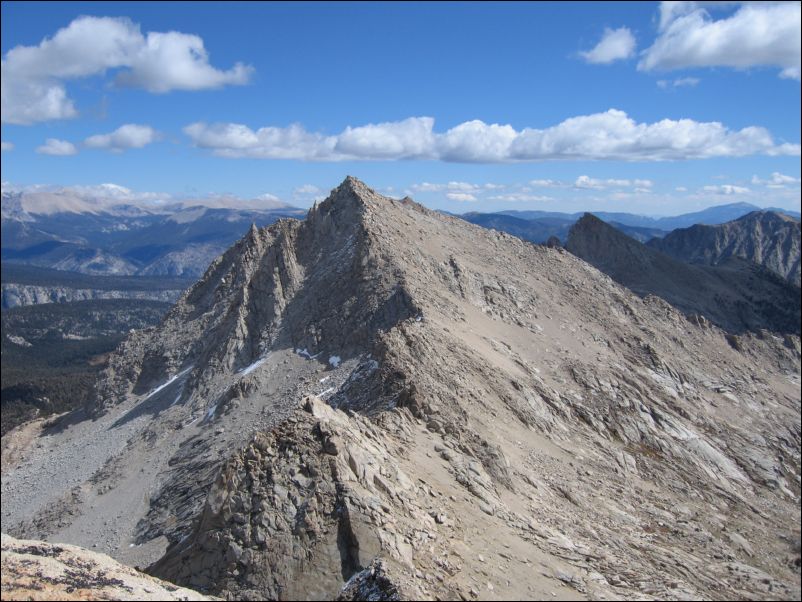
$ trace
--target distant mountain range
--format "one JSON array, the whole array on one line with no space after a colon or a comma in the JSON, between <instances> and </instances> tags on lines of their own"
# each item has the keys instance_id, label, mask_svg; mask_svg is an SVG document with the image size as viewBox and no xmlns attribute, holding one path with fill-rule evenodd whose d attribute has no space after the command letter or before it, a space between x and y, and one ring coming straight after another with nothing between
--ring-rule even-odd
<instances>
[{"instance_id":1,"label":"distant mountain range","mask_svg":"<svg viewBox=\"0 0 802 602\"><path fill-rule=\"evenodd\" d=\"M772 211L756 211L724 224L712 225L697 224L688 228L678 229L663 237L650 240L647 245L685 262L697 264L718 265L727 262L733 258L739 258L761 265L800 287L800 220Z\"/></svg>"},{"instance_id":2,"label":"distant mountain range","mask_svg":"<svg viewBox=\"0 0 802 602\"><path fill-rule=\"evenodd\" d=\"M762 266L733 257L716 265L692 265L673 258L659 251L632 239L591 214L586 214L570 229L565 248L639 295L656 295L687 314L700 316L732 333L762 329L800 333L799 288L791 285Z\"/></svg>"},{"instance_id":3,"label":"distant mountain range","mask_svg":"<svg viewBox=\"0 0 802 602\"><path fill-rule=\"evenodd\" d=\"M265 226L283 217L302 217L303 210L272 200L243 201L225 198L136 205L74 194L43 192L2 193L2 260L86 274L170 276L186 278L197 278L213 259L245 233L250 225Z\"/></svg>"},{"instance_id":4,"label":"distant mountain range","mask_svg":"<svg viewBox=\"0 0 802 602\"><path fill-rule=\"evenodd\" d=\"M651 239L663 237L669 232L678 228L685 228L697 224L715 225L731 221L755 211L772 211L794 217L799 220L800 213L779 209L762 209L749 203L734 203L707 208L701 211L674 216L658 218L628 213L604 212L592 212L599 218L640 242L646 242ZM552 235L564 242L572 225L583 216L584 212L570 213L539 211L511 211L492 213L469 212L458 216L469 222L507 232L531 242L540 243L546 242Z\"/></svg>"}]
</instances>

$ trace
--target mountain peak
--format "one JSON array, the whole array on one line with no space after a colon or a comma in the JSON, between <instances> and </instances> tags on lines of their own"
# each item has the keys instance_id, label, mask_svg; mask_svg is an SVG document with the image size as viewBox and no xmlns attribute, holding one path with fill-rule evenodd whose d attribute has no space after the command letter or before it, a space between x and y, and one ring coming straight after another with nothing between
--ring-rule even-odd
<instances>
[{"instance_id":1,"label":"mountain peak","mask_svg":"<svg viewBox=\"0 0 802 602\"><path fill-rule=\"evenodd\" d=\"M375 197L379 197L378 193L356 177L348 175L339 186L332 191L332 194L340 198L348 196L352 196L363 202Z\"/></svg>"},{"instance_id":2,"label":"mountain peak","mask_svg":"<svg viewBox=\"0 0 802 602\"><path fill-rule=\"evenodd\" d=\"M556 585L509 578L509 569L477 560L478 554L536 556L551 573L568 570L565 550L583 550L605 560L594 567L604 579L577 577L574 584L598 598L644 597L641 582L657 597L713 598L726 578L735 581L727 564L706 562L717 553L748 560L718 528L724 503L735 532L746 533L757 558L784 558L794 551L773 534L799 514L795 499L799 434L787 426L799 424L799 338L726 334L697 317L693 322L656 297L638 298L577 258L377 194L350 177L302 221L289 219L259 230L258 244L237 244L219 258L154 329L133 331L111 356L96 385L95 420L77 425L68 417L3 480L3 526L9 530L49 529L52 504L67 498L72 515L47 537L102 544L119 557L150 564L149 573L232 599L336 599L346 579L374 575L423 588L432 599L458 599L481 577L507 599L544 596ZM700 290L710 311L741 313L751 307L746 297L729 297L709 269L675 270L675 261L630 240L634 253L611 238L616 231L585 215L590 249L649 282L662 275L669 292L682 285L697 314ZM798 311L798 301L759 282L748 291L767 312ZM796 575L792 568L772 575L772 591L798 600ZM758 597L766 591L762 567L750 590L739 580L742 597ZM453 542L460 542L459 573L444 564ZM154 493L121 515L117 509L139 496L144 485ZM571 575L586 575L584 552L575 555ZM661 545L633 548L645 532ZM709 527L712 536L693 538L695 524ZM651 530L658 517L678 528ZM414 588L398 595L412 600L424 597ZM76 449L86 450L87 464L75 462ZM760 501L760 515L751 511L750 496Z\"/></svg>"}]
</instances>

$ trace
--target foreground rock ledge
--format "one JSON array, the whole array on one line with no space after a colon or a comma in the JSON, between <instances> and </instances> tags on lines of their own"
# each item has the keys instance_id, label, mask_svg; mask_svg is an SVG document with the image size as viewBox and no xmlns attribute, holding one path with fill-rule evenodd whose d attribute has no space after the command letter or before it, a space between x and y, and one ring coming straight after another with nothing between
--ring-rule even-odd
<instances>
[{"instance_id":1,"label":"foreground rock ledge","mask_svg":"<svg viewBox=\"0 0 802 602\"><path fill-rule=\"evenodd\" d=\"M52 544L36 540L20 540L3 534L1 559L2 573L2 600L218 600L146 575L119 563L104 554L95 553L76 546L61 544Z\"/></svg>"}]
</instances>

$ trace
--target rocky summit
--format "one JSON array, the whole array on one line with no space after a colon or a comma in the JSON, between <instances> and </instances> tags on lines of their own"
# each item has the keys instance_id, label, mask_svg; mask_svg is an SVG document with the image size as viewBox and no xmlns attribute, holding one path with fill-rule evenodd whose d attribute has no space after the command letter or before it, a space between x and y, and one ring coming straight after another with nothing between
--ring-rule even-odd
<instances>
[{"instance_id":1,"label":"rocky summit","mask_svg":"<svg viewBox=\"0 0 802 602\"><path fill-rule=\"evenodd\" d=\"M92 547L178 585L228 599L798 599L800 595L800 324L743 322L735 332L651 294L637 295L563 248L542 247L426 209L412 201L385 198L350 176L301 221L287 219L252 231L216 260L155 328L133 332L113 355L87 408L54 420L29 423L3 438L2 529L12 535Z\"/></svg>"}]
</instances>

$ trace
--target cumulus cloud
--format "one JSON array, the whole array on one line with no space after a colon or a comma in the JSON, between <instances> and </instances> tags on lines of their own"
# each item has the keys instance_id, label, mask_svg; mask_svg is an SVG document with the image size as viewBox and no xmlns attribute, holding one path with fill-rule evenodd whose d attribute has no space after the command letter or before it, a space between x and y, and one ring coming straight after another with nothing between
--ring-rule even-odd
<instances>
[{"instance_id":1,"label":"cumulus cloud","mask_svg":"<svg viewBox=\"0 0 802 602\"><path fill-rule=\"evenodd\" d=\"M409 158L429 158L434 141L433 127L434 119L430 117L412 117L399 122L389 122L352 128L348 127L338 136L334 151L345 156L400 159Z\"/></svg>"},{"instance_id":2,"label":"cumulus cloud","mask_svg":"<svg viewBox=\"0 0 802 602\"><path fill-rule=\"evenodd\" d=\"M721 185L710 185L702 187L702 190L709 193L725 195L730 195L745 194L751 192L748 188L740 186L728 184Z\"/></svg>"},{"instance_id":3,"label":"cumulus cloud","mask_svg":"<svg viewBox=\"0 0 802 602\"><path fill-rule=\"evenodd\" d=\"M662 2L659 33L652 46L645 51L637 67L641 70L672 70L693 67L707 67L724 66L744 69L759 66L772 66L781 68L780 77L800 80L801 24L799 2L766 2L744 3L732 14L720 19L713 19L707 9L721 8L731 3Z\"/></svg>"},{"instance_id":4,"label":"cumulus cloud","mask_svg":"<svg viewBox=\"0 0 802 602\"><path fill-rule=\"evenodd\" d=\"M425 182L418 184L413 184L410 189L415 192L440 192L444 191L459 192L476 192L480 190L482 186L466 182L456 181L451 181L447 183L433 183ZM484 188L489 189L494 189L497 185L485 185Z\"/></svg>"},{"instance_id":5,"label":"cumulus cloud","mask_svg":"<svg viewBox=\"0 0 802 602\"><path fill-rule=\"evenodd\" d=\"M4 141L2 141L0 145L2 152L6 152L10 151L14 149L14 144L10 142Z\"/></svg>"},{"instance_id":6,"label":"cumulus cloud","mask_svg":"<svg viewBox=\"0 0 802 602\"><path fill-rule=\"evenodd\" d=\"M140 87L154 93L162 93L174 90L199 90L247 83L253 68L237 62L230 70L219 70L210 65L208 54L200 37L175 31L142 33L139 26L128 19L84 16L76 19L36 46L17 46L9 50L2 59L2 122L24 124L75 117L78 113L66 90L66 81L101 75L112 69L120 69L115 78L118 85Z\"/></svg>"},{"instance_id":7,"label":"cumulus cloud","mask_svg":"<svg viewBox=\"0 0 802 602\"><path fill-rule=\"evenodd\" d=\"M773 172L769 179L762 179L755 175L752 177L751 182L754 185L762 185L771 188L787 188L790 186L797 185L801 182L800 178L786 175L778 172Z\"/></svg>"},{"instance_id":8,"label":"cumulus cloud","mask_svg":"<svg viewBox=\"0 0 802 602\"><path fill-rule=\"evenodd\" d=\"M685 77L672 80L658 80L657 83L658 87L665 89L681 87L693 87L697 85L701 81L699 78L691 77Z\"/></svg>"},{"instance_id":9,"label":"cumulus cloud","mask_svg":"<svg viewBox=\"0 0 802 602\"><path fill-rule=\"evenodd\" d=\"M437 154L441 160L459 162L496 162L509 155L511 146L518 136L518 132L510 125L486 124L478 119L458 125L437 137Z\"/></svg>"},{"instance_id":10,"label":"cumulus cloud","mask_svg":"<svg viewBox=\"0 0 802 602\"><path fill-rule=\"evenodd\" d=\"M634 187L637 192L649 191L653 185L653 181L646 179L616 179L612 178L608 179L600 179L592 178L586 175L580 175L573 184L574 188L581 189L586 189L599 190L611 188L627 188Z\"/></svg>"},{"instance_id":11,"label":"cumulus cloud","mask_svg":"<svg viewBox=\"0 0 802 602\"><path fill-rule=\"evenodd\" d=\"M500 195L496 195L489 198L492 200L506 202L527 202L532 201L537 202L550 201L555 200L551 197L540 195L535 195L524 192L517 192Z\"/></svg>"},{"instance_id":12,"label":"cumulus cloud","mask_svg":"<svg viewBox=\"0 0 802 602\"><path fill-rule=\"evenodd\" d=\"M557 188L566 186L566 183L559 181L548 179L536 179L531 181L530 179L529 184L534 187L551 188Z\"/></svg>"},{"instance_id":13,"label":"cumulus cloud","mask_svg":"<svg viewBox=\"0 0 802 602\"><path fill-rule=\"evenodd\" d=\"M477 201L477 197L472 194L463 192L447 192L446 197L450 200L465 202L470 202Z\"/></svg>"},{"instance_id":14,"label":"cumulus cloud","mask_svg":"<svg viewBox=\"0 0 802 602\"><path fill-rule=\"evenodd\" d=\"M88 138L84 141L85 146L92 148L101 148L109 150L113 152L121 152L128 149L137 148L141 148L157 140L159 135L158 132L149 126L136 124L125 124L111 133L95 135Z\"/></svg>"},{"instance_id":15,"label":"cumulus cloud","mask_svg":"<svg viewBox=\"0 0 802 602\"><path fill-rule=\"evenodd\" d=\"M78 151L75 145L70 142L53 138L48 138L44 144L36 148L36 153L57 156L69 156L77 154Z\"/></svg>"},{"instance_id":16,"label":"cumulus cloud","mask_svg":"<svg viewBox=\"0 0 802 602\"><path fill-rule=\"evenodd\" d=\"M310 184L304 184L294 189L294 194L298 195L303 194L319 194L324 191L318 187L314 185Z\"/></svg>"},{"instance_id":17,"label":"cumulus cloud","mask_svg":"<svg viewBox=\"0 0 802 602\"><path fill-rule=\"evenodd\" d=\"M596 64L609 64L615 61L629 58L634 55L636 44L635 38L627 27L622 27L614 30L606 27L601 40L592 50L578 53L589 63Z\"/></svg>"},{"instance_id":18,"label":"cumulus cloud","mask_svg":"<svg viewBox=\"0 0 802 602\"><path fill-rule=\"evenodd\" d=\"M300 124L294 124L284 128L278 127L264 127L254 131L244 125L229 123L207 124L199 122L186 126L183 131L193 142L196 146L214 150L215 154L225 157L248 157L270 159L327 160L336 160L340 155L334 151L337 141L336 137L307 132Z\"/></svg>"},{"instance_id":19,"label":"cumulus cloud","mask_svg":"<svg viewBox=\"0 0 802 602\"><path fill-rule=\"evenodd\" d=\"M218 156L318 161L426 159L466 163L528 162L554 160L599 160L660 161L756 155L800 155L800 145L788 143L777 144L765 128L753 126L733 131L718 122L699 122L689 119L666 119L653 123L638 123L622 111L610 108L607 112L569 118L554 126L543 129L525 128L519 131L509 125L487 124L478 120L462 123L442 133L434 132L434 119L424 117L410 118L402 121L349 128L337 135L308 132L299 124L282 127L264 127L254 131L245 125L232 123L207 124L200 122L187 125L183 130L197 147L208 149Z\"/></svg>"}]
</instances>

